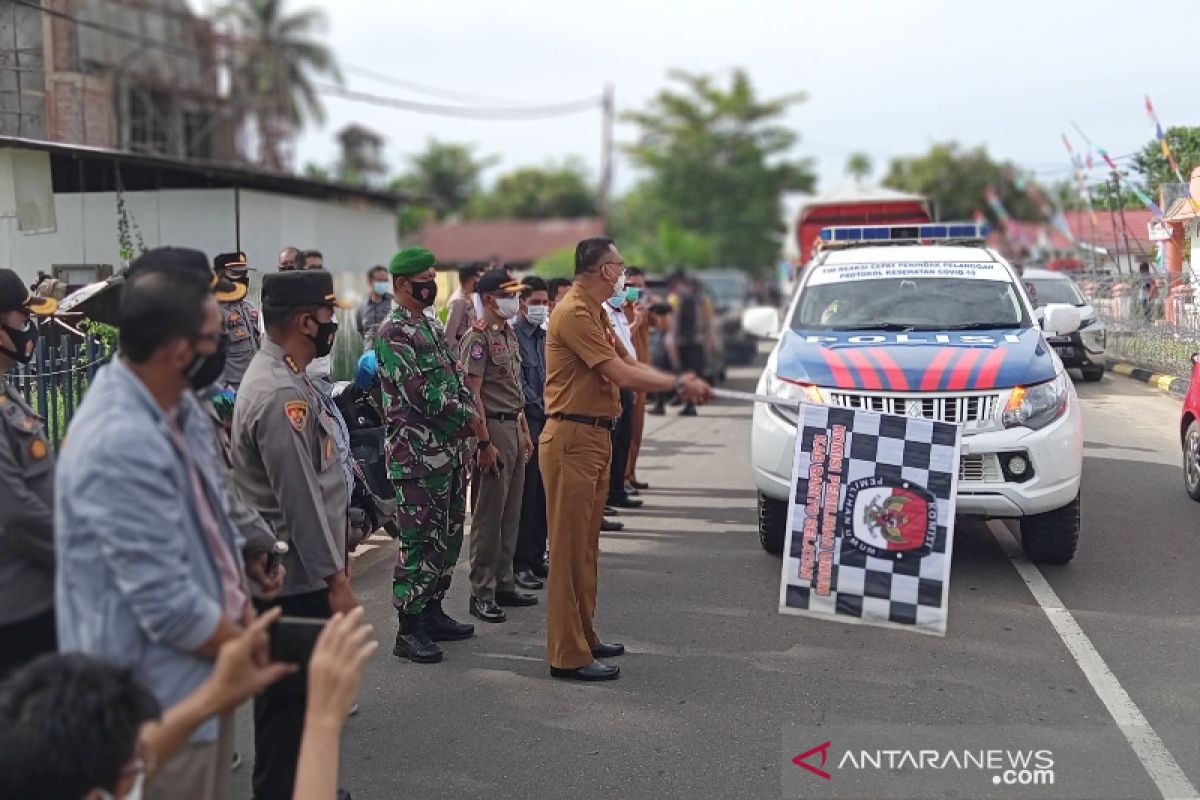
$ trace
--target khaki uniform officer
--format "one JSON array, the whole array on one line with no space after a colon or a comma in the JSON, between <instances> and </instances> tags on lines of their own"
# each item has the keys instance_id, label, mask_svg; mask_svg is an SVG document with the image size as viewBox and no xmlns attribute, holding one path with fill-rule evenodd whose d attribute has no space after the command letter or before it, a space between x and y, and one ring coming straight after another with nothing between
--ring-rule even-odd
<instances>
[{"instance_id":1,"label":"khaki uniform officer","mask_svg":"<svg viewBox=\"0 0 1200 800\"><path fill-rule=\"evenodd\" d=\"M249 281L247 259L243 252L219 254L214 260L214 271L219 279L224 279L229 282L218 284L216 294L222 317L222 330L226 355L226 365L220 383L237 389L252 359L261 346L259 310L246 299Z\"/></svg>"},{"instance_id":2,"label":"khaki uniform officer","mask_svg":"<svg viewBox=\"0 0 1200 800\"><path fill-rule=\"evenodd\" d=\"M8 370L17 364L31 361L39 330L29 317L53 314L57 307L56 299L32 297L15 272L0 268L0 678L35 657L56 650L55 618L53 610L54 580L53 500L54 496L54 461L42 422L7 378Z\"/></svg>"},{"instance_id":3,"label":"khaki uniform officer","mask_svg":"<svg viewBox=\"0 0 1200 800\"><path fill-rule=\"evenodd\" d=\"M335 296L330 272L295 270L263 276L263 300L267 339L248 367L234 405L232 443L236 483L245 501L257 509L279 538L291 546L283 561L286 572L282 589L274 602L255 601L260 608L279 604L285 615L327 619L335 612L348 612L357 606L348 575L347 538L350 500L337 441L337 425L304 370L309 362L330 352L337 329L334 310L349 307ZM305 713L306 677L301 671L266 689L254 702L255 732L254 796L260 798L291 798Z\"/></svg>"},{"instance_id":4,"label":"khaki uniform officer","mask_svg":"<svg viewBox=\"0 0 1200 800\"><path fill-rule=\"evenodd\" d=\"M603 303L624 289L624 262L610 238L598 237L581 241L576 250L574 284L551 315L547 340L546 426L538 442L547 499L550 561L547 637L551 676L586 681L610 680L619 676L619 669L594 659L618 656L625 652L622 645L601 643L593 628L597 589L599 533L609 482L611 433L620 415L619 388L635 391L677 391L689 402L704 402L712 396L710 386L694 376L674 376L632 360L611 329Z\"/></svg>"},{"instance_id":5,"label":"khaki uniform officer","mask_svg":"<svg viewBox=\"0 0 1200 800\"><path fill-rule=\"evenodd\" d=\"M524 467L533 451L523 410L524 392L521 382L520 346L509 322L519 311L521 284L500 271L491 271L481 276L476 289L484 306L484 318L471 327L462 339L460 360L467 374L467 382L476 397L476 416L482 415L486 421L486 437L479 441L472 479L474 501L470 541L471 614L486 622L503 622L507 616L501 607L537 605L536 596L516 592L513 561L519 531L525 475Z\"/></svg>"}]
</instances>

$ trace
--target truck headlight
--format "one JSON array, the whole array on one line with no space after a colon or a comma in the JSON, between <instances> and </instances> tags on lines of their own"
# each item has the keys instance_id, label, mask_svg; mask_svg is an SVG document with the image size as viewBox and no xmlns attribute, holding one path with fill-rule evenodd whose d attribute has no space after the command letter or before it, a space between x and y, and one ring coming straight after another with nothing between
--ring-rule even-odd
<instances>
[{"instance_id":1,"label":"truck headlight","mask_svg":"<svg viewBox=\"0 0 1200 800\"><path fill-rule=\"evenodd\" d=\"M824 401L819 388L813 385L780 377L768 368L764 373L766 393L772 396L798 402L808 402L823 403Z\"/></svg>"},{"instance_id":2,"label":"truck headlight","mask_svg":"<svg viewBox=\"0 0 1200 800\"><path fill-rule=\"evenodd\" d=\"M1093 324L1080 330L1081 341L1086 349L1093 352L1103 352L1106 348L1106 327L1102 324Z\"/></svg>"},{"instance_id":3,"label":"truck headlight","mask_svg":"<svg viewBox=\"0 0 1200 800\"><path fill-rule=\"evenodd\" d=\"M1036 431L1045 427L1063 415L1066 411L1069 400L1069 380L1064 372L1052 380L1030 386L1017 386L1012 389L1003 414L1003 424L1008 428L1024 426Z\"/></svg>"}]
</instances>

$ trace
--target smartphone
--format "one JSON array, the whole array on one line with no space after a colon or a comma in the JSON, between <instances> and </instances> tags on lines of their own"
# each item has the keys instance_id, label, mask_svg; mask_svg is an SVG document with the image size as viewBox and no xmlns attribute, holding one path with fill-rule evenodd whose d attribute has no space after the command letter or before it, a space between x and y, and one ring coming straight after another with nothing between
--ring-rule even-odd
<instances>
[{"instance_id":1,"label":"smartphone","mask_svg":"<svg viewBox=\"0 0 1200 800\"><path fill-rule=\"evenodd\" d=\"M311 658L317 640L327 621L326 619L282 616L272 624L270 631L270 653L273 661L295 664L305 667Z\"/></svg>"}]
</instances>

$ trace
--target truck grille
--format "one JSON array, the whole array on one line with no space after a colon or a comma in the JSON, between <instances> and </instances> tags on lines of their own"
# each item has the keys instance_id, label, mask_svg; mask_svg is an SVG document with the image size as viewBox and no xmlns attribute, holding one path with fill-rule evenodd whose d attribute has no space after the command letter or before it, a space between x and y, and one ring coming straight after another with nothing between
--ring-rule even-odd
<instances>
[{"instance_id":1,"label":"truck grille","mask_svg":"<svg viewBox=\"0 0 1200 800\"><path fill-rule=\"evenodd\" d=\"M933 396L889 395L854 392L828 391L831 405L959 424L973 423L980 424L992 421L997 413L1000 399L998 394L970 394Z\"/></svg>"},{"instance_id":2,"label":"truck grille","mask_svg":"<svg viewBox=\"0 0 1200 800\"><path fill-rule=\"evenodd\" d=\"M1004 480L999 461L995 454L972 454L962 456L960 460L959 473L959 481L964 483L987 482L991 483L1000 482Z\"/></svg>"}]
</instances>

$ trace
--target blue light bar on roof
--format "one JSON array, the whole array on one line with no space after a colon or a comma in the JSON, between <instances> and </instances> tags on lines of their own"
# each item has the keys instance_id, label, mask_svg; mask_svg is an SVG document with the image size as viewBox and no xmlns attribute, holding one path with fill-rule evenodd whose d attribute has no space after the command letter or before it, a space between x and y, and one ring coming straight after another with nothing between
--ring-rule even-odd
<instances>
[{"instance_id":1,"label":"blue light bar on roof","mask_svg":"<svg viewBox=\"0 0 1200 800\"><path fill-rule=\"evenodd\" d=\"M908 242L931 243L942 241L985 240L989 232L989 226L985 223L930 223L926 224L850 226L840 226L821 229L819 236L822 243L835 244L856 244L876 242Z\"/></svg>"}]
</instances>

